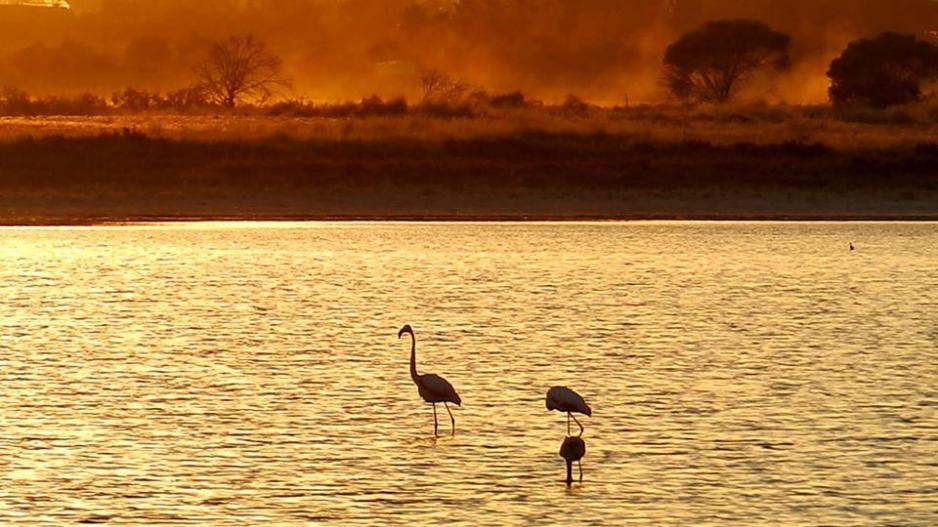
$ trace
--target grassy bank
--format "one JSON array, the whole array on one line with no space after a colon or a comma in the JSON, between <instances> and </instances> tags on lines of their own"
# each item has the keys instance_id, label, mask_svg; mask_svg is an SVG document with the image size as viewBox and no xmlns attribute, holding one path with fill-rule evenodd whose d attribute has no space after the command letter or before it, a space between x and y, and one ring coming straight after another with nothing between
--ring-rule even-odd
<instances>
[{"instance_id":1,"label":"grassy bank","mask_svg":"<svg viewBox=\"0 0 938 527\"><path fill-rule=\"evenodd\" d=\"M771 119L754 113L715 115L686 114L632 115L628 120L610 111L582 118L544 113L511 114L511 118L427 119L413 116L352 120L240 117L137 117L33 119L5 119L0 124L0 223L76 223L110 220L172 218L681 218L938 218L938 144L934 125L859 124L804 116Z\"/></svg>"}]
</instances>

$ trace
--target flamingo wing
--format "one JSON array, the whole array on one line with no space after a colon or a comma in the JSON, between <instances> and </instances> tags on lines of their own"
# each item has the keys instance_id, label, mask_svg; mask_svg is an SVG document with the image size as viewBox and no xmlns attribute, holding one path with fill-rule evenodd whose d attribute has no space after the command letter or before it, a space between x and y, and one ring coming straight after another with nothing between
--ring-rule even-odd
<instances>
[{"instance_id":1,"label":"flamingo wing","mask_svg":"<svg viewBox=\"0 0 938 527\"><path fill-rule=\"evenodd\" d=\"M557 410L563 412L575 412L590 416L592 412L591 409L582 396L567 387L553 387L547 392L546 405L548 410Z\"/></svg>"},{"instance_id":2,"label":"flamingo wing","mask_svg":"<svg viewBox=\"0 0 938 527\"><path fill-rule=\"evenodd\" d=\"M425 374L420 377L420 385L421 393L428 402L451 402L461 407L461 399L452 384L442 377L434 374Z\"/></svg>"}]
</instances>

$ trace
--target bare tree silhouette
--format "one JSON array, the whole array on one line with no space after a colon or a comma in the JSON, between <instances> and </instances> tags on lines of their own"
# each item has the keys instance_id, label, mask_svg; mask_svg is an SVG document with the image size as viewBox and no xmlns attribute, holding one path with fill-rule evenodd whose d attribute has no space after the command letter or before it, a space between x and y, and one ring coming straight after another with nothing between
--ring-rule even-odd
<instances>
[{"instance_id":1,"label":"bare tree silhouette","mask_svg":"<svg viewBox=\"0 0 938 527\"><path fill-rule=\"evenodd\" d=\"M268 51L265 45L250 35L231 36L230 38L212 44L205 62L195 67L199 85L211 102L233 109L239 102L246 99L261 102L267 101L278 87L288 87L291 81L282 75L282 62L280 58Z\"/></svg>"},{"instance_id":2,"label":"bare tree silhouette","mask_svg":"<svg viewBox=\"0 0 938 527\"><path fill-rule=\"evenodd\" d=\"M420 104L441 103L451 103L456 102L467 94L471 88L469 84L464 81L457 79L455 80L445 73L435 68L424 69L419 72L419 78L421 85L423 95Z\"/></svg>"}]
</instances>

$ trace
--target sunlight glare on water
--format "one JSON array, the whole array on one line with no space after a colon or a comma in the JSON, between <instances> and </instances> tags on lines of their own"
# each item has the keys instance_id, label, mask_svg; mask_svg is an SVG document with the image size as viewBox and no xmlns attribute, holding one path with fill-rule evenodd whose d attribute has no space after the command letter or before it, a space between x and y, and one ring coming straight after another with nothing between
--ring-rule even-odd
<instances>
[{"instance_id":1,"label":"sunlight glare on water","mask_svg":"<svg viewBox=\"0 0 938 527\"><path fill-rule=\"evenodd\" d=\"M0 230L0 524L352 525L503 524L556 525L937 525L938 513L938 225L925 223L651 223L591 224L197 224ZM595 413L586 419L585 482L567 490L558 450L565 433L564 416L544 409L544 393L559 383L585 394ZM465 406L457 411L457 435L432 439L432 409L421 403L408 375L409 342L396 336L405 322L416 328L419 370L442 374L458 388ZM441 434L450 430L441 408Z\"/></svg>"}]
</instances>

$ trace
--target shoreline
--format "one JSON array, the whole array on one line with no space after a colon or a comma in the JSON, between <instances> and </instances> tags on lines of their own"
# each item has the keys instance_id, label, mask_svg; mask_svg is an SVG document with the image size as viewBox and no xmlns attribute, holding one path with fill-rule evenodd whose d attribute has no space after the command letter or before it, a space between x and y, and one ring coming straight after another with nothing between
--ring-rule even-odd
<instances>
[{"instance_id":1,"label":"shoreline","mask_svg":"<svg viewBox=\"0 0 938 527\"><path fill-rule=\"evenodd\" d=\"M724 222L815 223L833 222L840 223L929 223L938 222L938 214L813 214L762 213L758 214L644 214L622 215L526 215L522 214L480 215L265 215L261 214L241 215L165 215L19 218L0 217L0 228L35 227L86 227L202 223L243 223L252 222L275 223L508 223L609 223L632 222Z\"/></svg>"}]
</instances>

